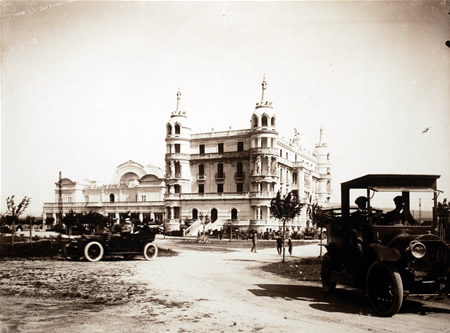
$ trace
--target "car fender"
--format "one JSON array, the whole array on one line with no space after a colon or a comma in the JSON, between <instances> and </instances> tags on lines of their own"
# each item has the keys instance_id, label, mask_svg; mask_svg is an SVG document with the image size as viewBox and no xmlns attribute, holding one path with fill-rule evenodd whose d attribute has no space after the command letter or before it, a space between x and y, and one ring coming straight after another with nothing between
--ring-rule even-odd
<instances>
[{"instance_id":1,"label":"car fender","mask_svg":"<svg viewBox=\"0 0 450 333\"><path fill-rule=\"evenodd\" d=\"M396 262L400 260L402 256L400 252L396 249L391 247L387 247L380 244L370 244L368 247L367 251L369 254L373 254L379 262Z\"/></svg>"}]
</instances>

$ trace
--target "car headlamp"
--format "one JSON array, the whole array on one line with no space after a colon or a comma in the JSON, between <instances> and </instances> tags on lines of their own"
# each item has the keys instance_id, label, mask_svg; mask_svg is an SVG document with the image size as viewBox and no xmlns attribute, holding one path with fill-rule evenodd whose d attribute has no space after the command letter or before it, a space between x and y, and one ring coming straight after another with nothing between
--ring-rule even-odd
<instances>
[{"instance_id":1,"label":"car headlamp","mask_svg":"<svg viewBox=\"0 0 450 333\"><path fill-rule=\"evenodd\" d=\"M411 253L415 258L419 259L424 257L426 253L426 246L422 243L418 241L412 241L409 248L411 252Z\"/></svg>"}]
</instances>

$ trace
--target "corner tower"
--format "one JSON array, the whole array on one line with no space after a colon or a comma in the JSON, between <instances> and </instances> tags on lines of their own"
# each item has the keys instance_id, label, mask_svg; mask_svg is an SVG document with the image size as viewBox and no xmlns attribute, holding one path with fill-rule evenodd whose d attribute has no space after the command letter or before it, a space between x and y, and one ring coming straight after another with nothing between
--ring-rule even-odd
<instances>
[{"instance_id":1,"label":"corner tower","mask_svg":"<svg viewBox=\"0 0 450 333\"><path fill-rule=\"evenodd\" d=\"M251 117L250 138L250 170L250 196L253 213L254 223L254 227L263 227L259 225L261 221L266 221L270 219L270 201L277 186L277 182L279 174L277 157L278 155L277 143L278 133L276 129L276 116L271 102L265 101L265 96L267 89L267 83L264 77L262 85L261 101L257 103L254 111Z\"/></svg>"},{"instance_id":2,"label":"corner tower","mask_svg":"<svg viewBox=\"0 0 450 333\"><path fill-rule=\"evenodd\" d=\"M327 143L323 142L323 128L321 128L320 131L319 143L315 147L314 154L317 160L317 167L319 175L318 186L318 200L319 205L324 206L328 206L331 195L331 168L330 155Z\"/></svg>"},{"instance_id":3,"label":"corner tower","mask_svg":"<svg viewBox=\"0 0 450 333\"><path fill-rule=\"evenodd\" d=\"M177 98L176 110L171 113L171 117L166 125L166 135L165 176L166 192L165 196L166 218L166 230L179 229L180 220L181 216L180 211L181 206L179 193L190 192L191 182L190 159L190 151L191 129L188 124L187 116L185 111L181 111L181 93L178 89Z\"/></svg>"}]
</instances>

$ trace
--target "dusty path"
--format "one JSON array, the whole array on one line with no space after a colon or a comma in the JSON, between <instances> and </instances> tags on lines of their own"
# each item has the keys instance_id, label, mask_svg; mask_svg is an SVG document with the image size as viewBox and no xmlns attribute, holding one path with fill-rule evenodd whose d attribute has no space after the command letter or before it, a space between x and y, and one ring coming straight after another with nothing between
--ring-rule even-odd
<instances>
[{"instance_id":1,"label":"dusty path","mask_svg":"<svg viewBox=\"0 0 450 333\"><path fill-rule=\"evenodd\" d=\"M364 296L354 291L339 288L334 295L323 293L318 282L303 282L280 278L270 273L266 273L259 269L262 264L280 260L274 249L260 250L255 254L246 249L233 252L202 252L183 249L178 256L158 258L150 262L141 260L125 261L108 261L96 263L78 262L49 262L58 271L71 271L65 278L81 277L85 284L91 283L92 294L102 288L112 295L111 290L121 290L121 295L131 301L121 304L118 299L109 302L98 301L85 303L82 299L46 297L40 293L36 297L12 296L0 296L0 324L4 332L217 332L354 332L366 331L389 332L432 332L447 331L450 318L450 305L441 303L408 301L400 313L391 318L372 317L368 302ZM317 244L294 248L294 253L304 256L316 256L319 250ZM177 249L177 244L161 239L159 246ZM102 275L111 277L96 285L85 276L95 276L97 282ZM81 297L89 297L89 285L79 291ZM43 262L28 262L27 266L35 265L35 272ZM6 286L0 285L0 292Z\"/></svg>"}]
</instances>

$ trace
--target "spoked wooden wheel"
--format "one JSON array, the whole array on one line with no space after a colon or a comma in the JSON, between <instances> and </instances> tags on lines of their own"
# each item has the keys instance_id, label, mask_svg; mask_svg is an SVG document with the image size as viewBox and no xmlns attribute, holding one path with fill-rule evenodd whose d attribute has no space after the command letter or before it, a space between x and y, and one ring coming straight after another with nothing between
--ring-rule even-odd
<instances>
[{"instance_id":1,"label":"spoked wooden wheel","mask_svg":"<svg viewBox=\"0 0 450 333\"><path fill-rule=\"evenodd\" d=\"M371 306L376 314L380 316L387 317L392 316L400 310L403 300L403 286L400 274L397 268L392 266L386 265L376 261L370 267L367 276L367 292Z\"/></svg>"},{"instance_id":2,"label":"spoked wooden wheel","mask_svg":"<svg viewBox=\"0 0 450 333\"><path fill-rule=\"evenodd\" d=\"M147 260L151 260L157 256L158 254L158 249L155 244L154 244L150 242L146 244L143 251L144 257Z\"/></svg>"},{"instance_id":3,"label":"spoked wooden wheel","mask_svg":"<svg viewBox=\"0 0 450 333\"><path fill-rule=\"evenodd\" d=\"M96 241L92 241L87 244L84 249L84 253L85 257L88 261L94 262L98 261L102 259L104 253L104 249L102 245L98 242Z\"/></svg>"}]
</instances>

